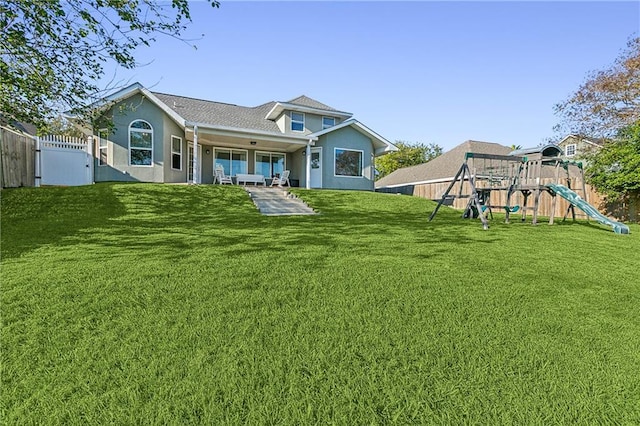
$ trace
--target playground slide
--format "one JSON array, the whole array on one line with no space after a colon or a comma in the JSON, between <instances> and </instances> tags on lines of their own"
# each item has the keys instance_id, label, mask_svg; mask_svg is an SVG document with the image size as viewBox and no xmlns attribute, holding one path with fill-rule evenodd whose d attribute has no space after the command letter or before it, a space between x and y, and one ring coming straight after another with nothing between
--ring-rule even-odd
<instances>
[{"instance_id":1,"label":"playground slide","mask_svg":"<svg viewBox=\"0 0 640 426\"><path fill-rule=\"evenodd\" d=\"M568 201L573 205L579 208L590 217L604 225L611 226L616 234L629 234L629 227L619 222L614 221L601 214L597 209L588 203L573 191L565 186L556 184L548 184L547 187L551 189L555 193Z\"/></svg>"}]
</instances>

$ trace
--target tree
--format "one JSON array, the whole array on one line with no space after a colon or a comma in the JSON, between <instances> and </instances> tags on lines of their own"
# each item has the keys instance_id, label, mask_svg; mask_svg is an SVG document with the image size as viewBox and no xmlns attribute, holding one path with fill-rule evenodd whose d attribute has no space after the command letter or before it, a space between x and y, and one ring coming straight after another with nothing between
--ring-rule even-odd
<instances>
[{"instance_id":1,"label":"tree","mask_svg":"<svg viewBox=\"0 0 640 426\"><path fill-rule=\"evenodd\" d=\"M520 145L513 144L510 146L510 150L511 148L513 152L514 151L522 149L522 146Z\"/></svg>"},{"instance_id":2,"label":"tree","mask_svg":"<svg viewBox=\"0 0 640 426\"><path fill-rule=\"evenodd\" d=\"M630 220L637 220L638 211L640 200L640 122L621 130L615 139L605 144L601 150L591 154L587 158L589 165L586 171L586 177L589 183L606 197L607 202L623 203L628 205L628 215Z\"/></svg>"},{"instance_id":3,"label":"tree","mask_svg":"<svg viewBox=\"0 0 640 426\"><path fill-rule=\"evenodd\" d=\"M561 123L554 128L558 134L576 134L588 136L609 138L617 134L619 130L640 121L640 37L629 39L626 47L610 68L590 74L586 82L580 86L578 90L566 100L554 106L555 113L561 117Z\"/></svg>"},{"instance_id":4,"label":"tree","mask_svg":"<svg viewBox=\"0 0 640 426\"><path fill-rule=\"evenodd\" d=\"M405 141L396 141L394 144L398 147L398 151L387 154L381 157L376 160L376 168L378 172L377 179L381 178L400 168L421 164L427 162L443 153L443 148L436 144L431 143L427 145L422 143L412 144Z\"/></svg>"},{"instance_id":5,"label":"tree","mask_svg":"<svg viewBox=\"0 0 640 426\"><path fill-rule=\"evenodd\" d=\"M131 69L139 65L135 60L134 51L139 46L150 45L158 34L180 38L190 17L188 0L172 0L168 2L158 2L154 0L18 0L0 2L0 112L11 120L33 123L42 130L48 122L65 110L82 111L85 106L98 98L102 92L96 83L104 74L104 65L111 60L125 68ZM208 0L212 6L219 7L218 0Z\"/></svg>"}]
</instances>

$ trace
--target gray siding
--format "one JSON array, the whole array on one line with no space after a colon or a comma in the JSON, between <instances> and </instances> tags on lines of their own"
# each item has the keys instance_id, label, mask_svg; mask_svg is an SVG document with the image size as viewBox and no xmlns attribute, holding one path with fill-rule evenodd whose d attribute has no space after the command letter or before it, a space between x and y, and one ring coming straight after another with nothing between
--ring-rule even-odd
<instances>
[{"instance_id":1,"label":"gray siding","mask_svg":"<svg viewBox=\"0 0 640 426\"><path fill-rule=\"evenodd\" d=\"M369 138L351 127L346 127L321 136L315 146L322 147L322 163L323 171L322 184L324 189L335 189L374 190L373 169L372 157L373 155L373 143ZM363 176L357 177L335 176L335 149L340 148L352 150L363 151ZM299 161L293 162L301 166L300 176L300 186L306 185L305 163L306 159L300 152Z\"/></svg>"},{"instance_id":2,"label":"gray siding","mask_svg":"<svg viewBox=\"0 0 640 426\"><path fill-rule=\"evenodd\" d=\"M130 98L114 106L109 112L112 118L114 126L113 132L110 136L108 152L110 157L106 166L99 166L95 163L95 181L129 181L152 182L163 182L165 177L165 158L169 158L166 153L165 145L163 141L171 136L167 131L172 132L173 128L168 129L165 122L169 121L164 112L140 95L135 95ZM143 120L149 123L153 129L153 166L129 166L129 124L136 120ZM177 133L178 137L182 133ZM166 166L170 168L170 163Z\"/></svg>"},{"instance_id":3,"label":"gray siding","mask_svg":"<svg viewBox=\"0 0 640 426\"><path fill-rule=\"evenodd\" d=\"M288 154L287 160L291 159L292 160L286 164L289 169L291 178L299 181L299 186L303 187L305 186L306 166L306 156L302 154L305 152L305 148L303 148L291 154Z\"/></svg>"},{"instance_id":4,"label":"gray siding","mask_svg":"<svg viewBox=\"0 0 640 426\"><path fill-rule=\"evenodd\" d=\"M580 157L593 152L599 148L587 142L580 138L573 137L569 137L563 142L559 144L563 151L562 156L566 158L565 154L567 146L572 144L576 145L576 152L574 156L567 158L571 159L580 159Z\"/></svg>"},{"instance_id":5,"label":"gray siding","mask_svg":"<svg viewBox=\"0 0 640 426\"><path fill-rule=\"evenodd\" d=\"M165 116L163 133L164 139L162 140L163 146L163 154L166 159L164 163L164 182L173 183L186 182L188 169L187 165L188 157L187 141L184 132L181 127L167 116L163 114ZM176 170L172 168L172 135L182 139L182 151L181 170ZM156 139L156 143L162 142Z\"/></svg>"},{"instance_id":6,"label":"gray siding","mask_svg":"<svg viewBox=\"0 0 640 426\"><path fill-rule=\"evenodd\" d=\"M332 117L329 111L327 114L318 115L316 114L304 113L305 119L305 129L302 134L311 134L322 130L322 117ZM280 128L283 129L285 133L294 134L301 134L300 132L295 132L291 131L291 111L285 111L281 117L276 120ZM335 125L339 124L342 120L335 116Z\"/></svg>"}]
</instances>

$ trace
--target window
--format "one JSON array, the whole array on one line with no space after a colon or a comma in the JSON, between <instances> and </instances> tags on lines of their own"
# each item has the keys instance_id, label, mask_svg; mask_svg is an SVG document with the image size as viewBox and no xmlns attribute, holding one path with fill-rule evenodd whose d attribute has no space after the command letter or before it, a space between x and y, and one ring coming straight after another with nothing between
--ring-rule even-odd
<instances>
[{"instance_id":1,"label":"window","mask_svg":"<svg viewBox=\"0 0 640 426\"><path fill-rule=\"evenodd\" d=\"M103 166L107 165L108 161L108 141L109 131L106 129L100 129L98 132L98 165Z\"/></svg>"},{"instance_id":2,"label":"window","mask_svg":"<svg viewBox=\"0 0 640 426\"><path fill-rule=\"evenodd\" d=\"M182 170L182 138L174 136L171 136L171 164L172 169L178 170Z\"/></svg>"},{"instance_id":3,"label":"window","mask_svg":"<svg viewBox=\"0 0 640 426\"><path fill-rule=\"evenodd\" d=\"M247 158L248 156L247 151L243 150L221 149L215 149L214 158L214 170L216 165L221 165L228 176L235 176L238 174L247 173Z\"/></svg>"},{"instance_id":4,"label":"window","mask_svg":"<svg viewBox=\"0 0 640 426\"><path fill-rule=\"evenodd\" d=\"M304 131L304 121L305 117L304 113L292 112L291 113L291 130L293 131L297 131L301 132Z\"/></svg>"},{"instance_id":5,"label":"window","mask_svg":"<svg viewBox=\"0 0 640 426\"><path fill-rule=\"evenodd\" d=\"M363 151L350 150L346 149L336 148L335 151L335 176L358 177L363 177Z\"/></svg>"},{"instance_id":6,"label":"window","mask_svg":"<svg viewBox=\"0 0 640 426\"><path fill-rule=\"evenodd\" d=\"M334 126L335 124L335 118L333 117L323 117L322 120L322 128L323 130Z\"/></svg>"},{"instance_id":7,"label":"window","mask_svg":"<svg viewBox=\"0 0 640 426\"><path fill-rule=\"evenodd\" d=\"M266 177L274 177L276 174L281 175L285 169L285 154L281 153L257 152L255 154L255 174L261 174Z\"/></svg>"},{"instance_id":8,"label":"window","mask_svg":"<svg viewBox=\"0 0 640 426\"><path fill-rule=\"evenodd\" d=\"M565 155L569 157L572 156L574 156L576 153L576 144L570 144L566 146L565 151Z\"/></svg>"},{"instance_id":9,"label":"window","mask_svg":"<svg viewBox=\"0 0 640 426\"><path fill-rule=\"evenodd\" d=\"M138 120L131 123L129 127L129 155L130 165L139 166L153 166L153 130L150 124L142 120Z\"/></svg>"}]
</instances>

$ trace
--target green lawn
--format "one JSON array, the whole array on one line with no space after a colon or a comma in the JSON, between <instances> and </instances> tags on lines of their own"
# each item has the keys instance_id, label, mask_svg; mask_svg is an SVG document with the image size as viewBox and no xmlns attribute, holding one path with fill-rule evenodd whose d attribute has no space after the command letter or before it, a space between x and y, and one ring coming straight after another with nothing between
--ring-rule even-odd
<instances>
[{"instance_id":1,"label":"green lawn","mask_svg":"<svg viewBox=\"0 0 640 426\"><path fill-rule=\"evenodd\" d=\"M583 222L545 225L493 222L486 232L478 222L459 219L459 213L444 207L431 223L426 220L436 203L411 197L374 193L296 190L321 216L262 217L240 187L131 184L99 184L85 187L2 190L1 356L2 360L0 406L3 424L408 424L640 424L640 226L631 225L631 235L617 235L604 226Z\"/></svg>"}]
</instances>

